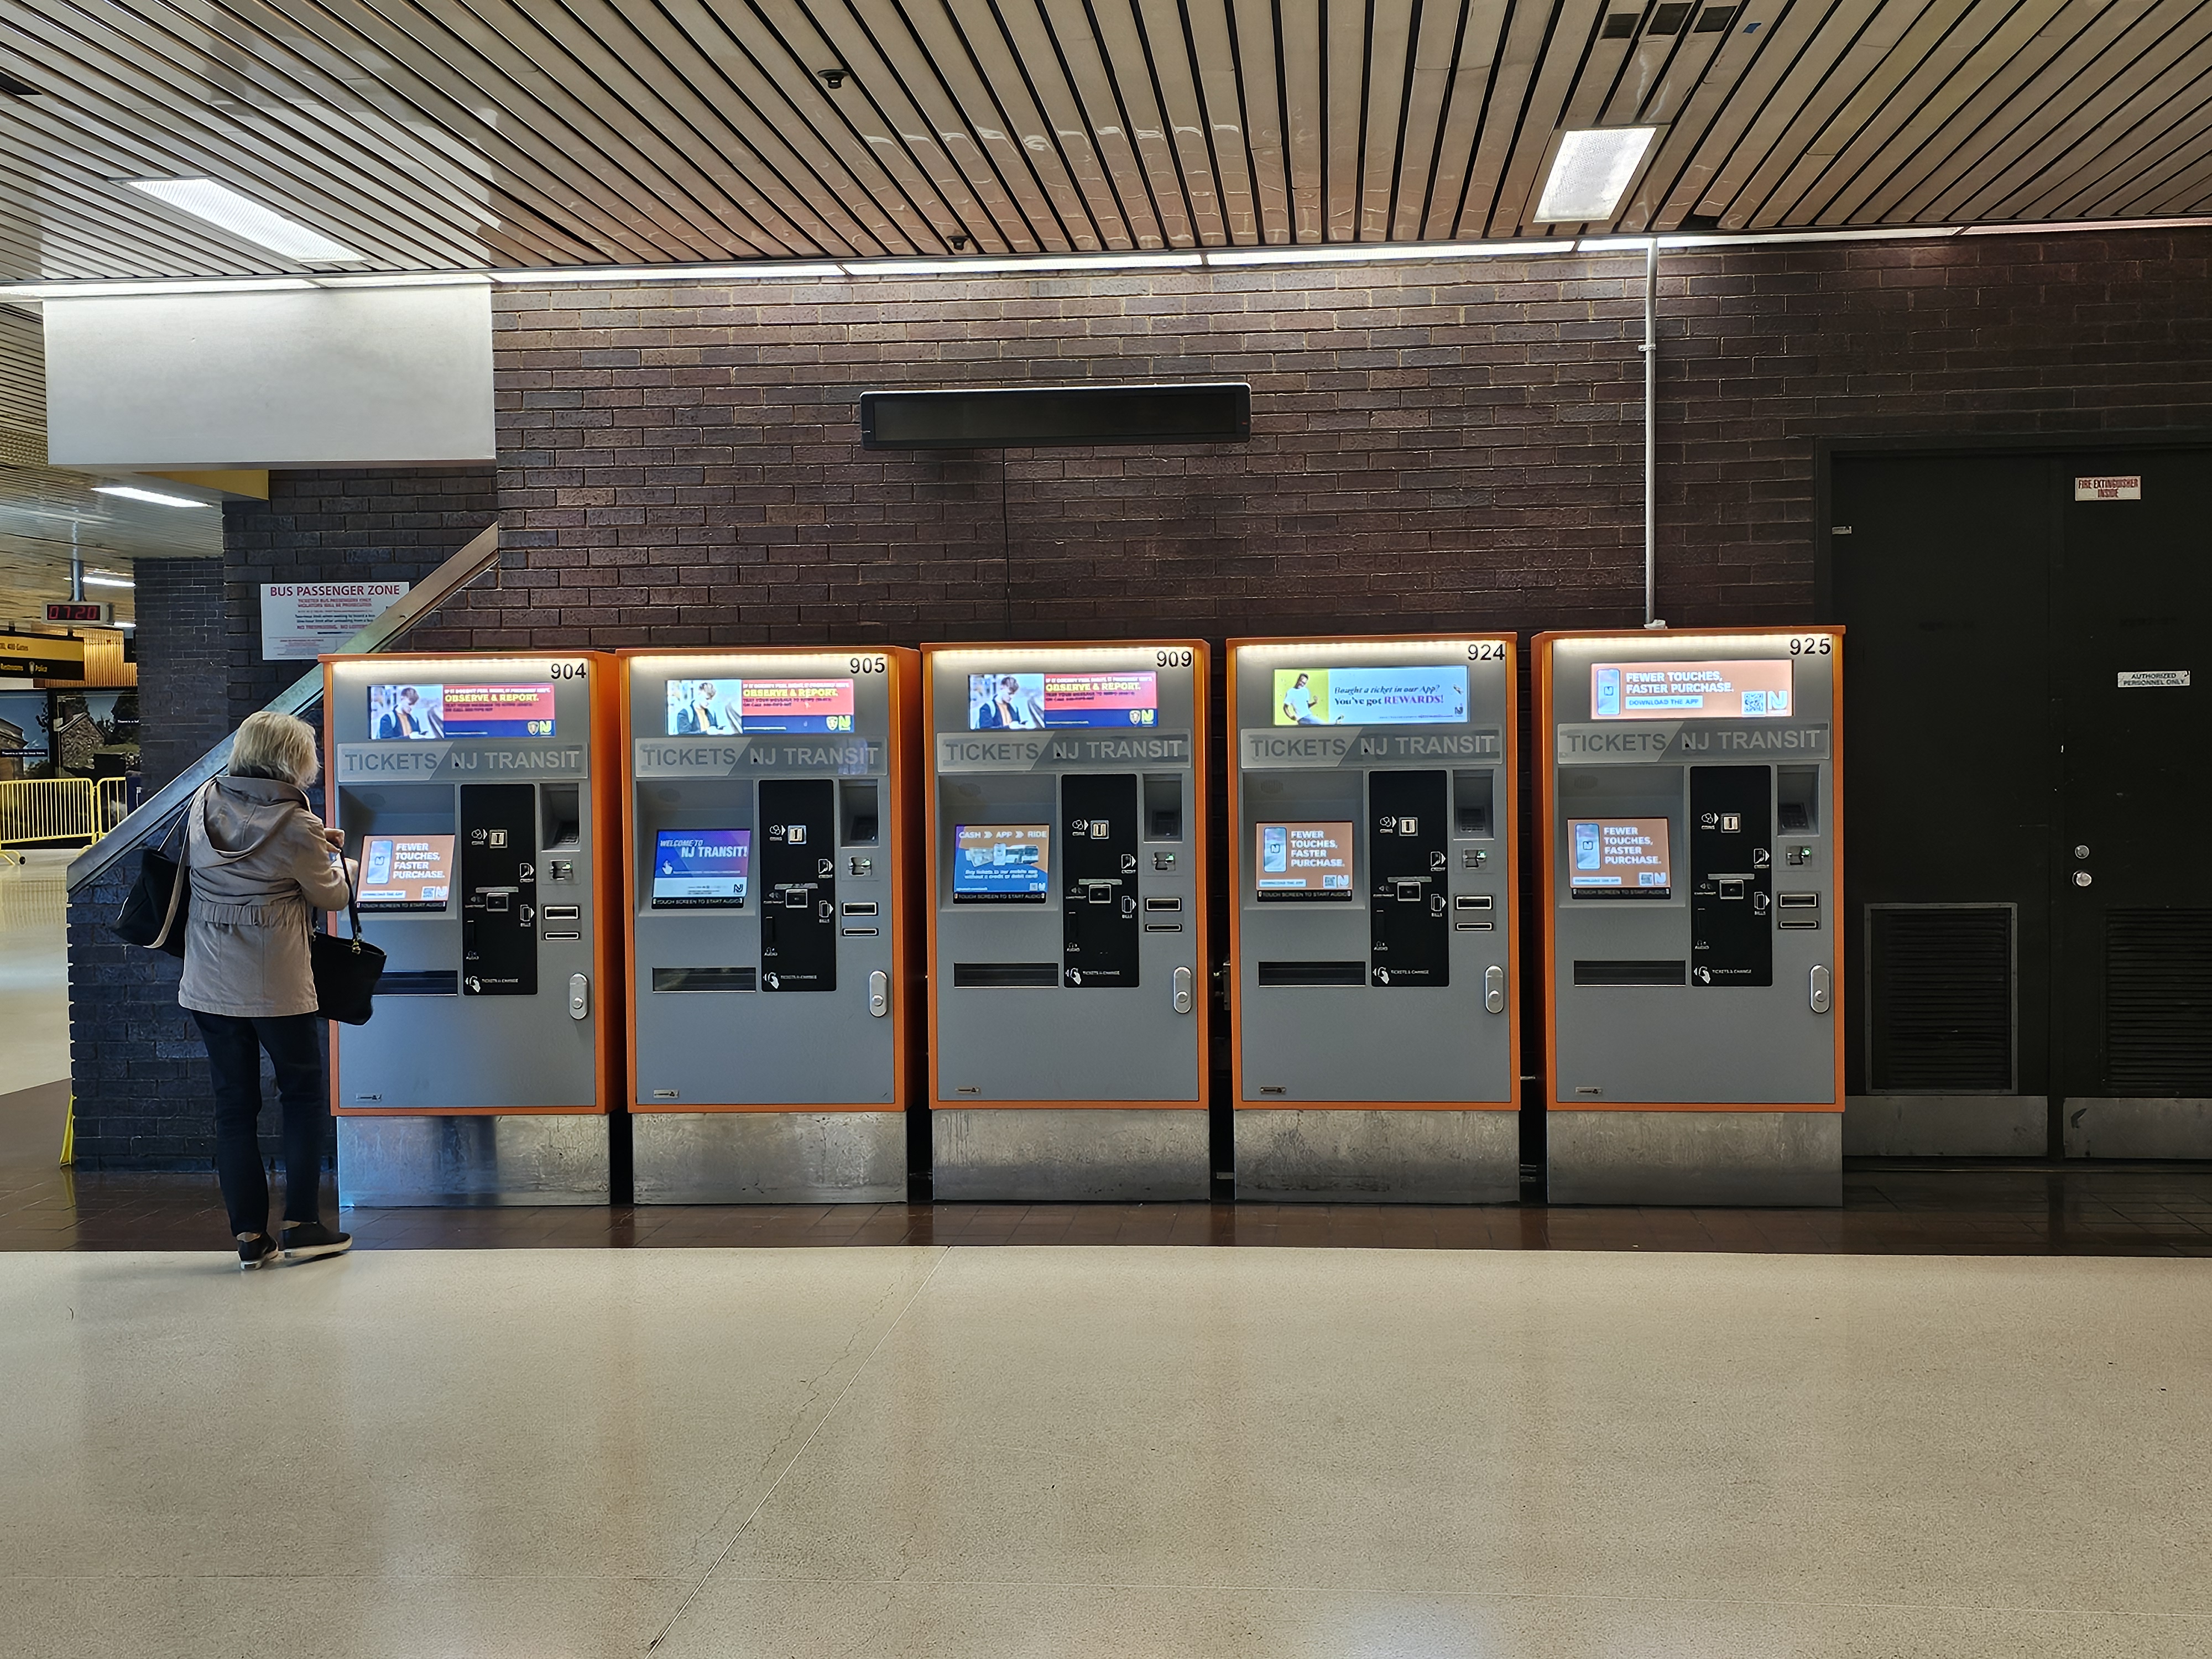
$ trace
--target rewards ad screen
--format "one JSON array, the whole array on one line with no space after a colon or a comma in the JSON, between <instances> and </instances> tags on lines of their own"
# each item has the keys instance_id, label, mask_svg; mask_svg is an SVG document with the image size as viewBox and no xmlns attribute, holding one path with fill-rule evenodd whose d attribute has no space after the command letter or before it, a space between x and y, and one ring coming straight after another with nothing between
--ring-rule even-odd
<instances>
[{"instance_id":1,"label":"rewards ad screen","mask_svg":"<svg viewBox=\"0 0 2212 1659\"><path fill-rule=\"evenodd\" d=\"M1273 725L1342 725L1460 724L1468 720L1468 672L1462 665L1431 667L1313 668L1275 670Z\"/></svg>"},{"instance_id":2,"label":"rewards ad screen","mask_svg":"<svg viewBox=\"0 0 2212 1659\"><path fill-rule=\"evenodd\" d=\"M422 836L369 836L362 842L359 899L362 909L382 912L426 911L441 912L447 908L454 856L455 836L441 834Z\"/></svg>"},{"instance_id":3,"label":"rewards ad screen","mask_svg":"<svg viewBox=\"0 0 2212 1659\"><path fill-rule=\"evenodd\" d=\"M1592 716L1595 720L1731 719L1784 717L1791 713L1792 666L1786 659L1738 661L1601 663L1592 665Z\"/></svg>"},{"instance_id":4,"label":"rewards ad screen","mask_svg":"<svg viewBox=\"0 0 2212 1659\"><path fill-rule=\"evenodd\" d=\"M1571 896L1576 898L1667 898L1670 892L1669 822L1666 817L1576 819L1570 822L1570 878Z\"/></svg>"},{"instance_id":5,"label":"rewards ad screen","mask_svg":"<svg viewBox=\"0 0 2212 1659\"><path fill-rule=\"evenodd\" d=\"M969 676L969 711L970 730L1153 726L1158 721L1158 675L1151 671L1121 672L1056 673L987 673Z\"/></svg>"},{"instance_id":6,"label":"rewards ad screen","mask_svg":"<svg viewBox=\"0 0 2212 1659\"><path fill-rule=\"evenodd\" d=\"M499 738L550 738L556 735L554 688L550 684L498 685L414 684L372 684L368 689L369 733L372 740L470 739Z\"/></svg>"},{"instance_id":7,"label":"rewards ad screen","mask_svg":"<svg viewBox=\"0 0 2212 1659\"><path fill-rule=\"evenodd\" d=\"M752 831L744 828L693 830L657 830L651 898L652 908L740 907L746 898Z\"/></svg>"},{"instance_id":8,"label":"rewards ad screen","mask_svg":"<svg viewBox=\"0 0 2212 1659\"><path fill-rule=\"evenodd\" d=\"M854 682L850 679L825 680L732 678L671 680L666 684L666 736L727 735L752 732L828 733L852 732L854 714Z\"/></svg>"},{"instance_id":9,"label":"rewards ad screen","mask_svg":"<svg viewBox=\"0 0 2212 1659\"><path fill-rule=\"evenodd\" d=\"M1255 894L1261 901L1349 901L1352 896L1352 823L1349 821L1263 822L1256 826Z\"/></svg>"},{"instance_id":10,"label":"rewards ad screen","mask_svg":"<svg viewBox=\"0 0 2212 1659\"><path fill-rule=\"evenodd\" d=\"M1049 825L1029 824L955 825L952 896L955 902L1044 902L1048 896Z\"/></svg>"}]
</instances>

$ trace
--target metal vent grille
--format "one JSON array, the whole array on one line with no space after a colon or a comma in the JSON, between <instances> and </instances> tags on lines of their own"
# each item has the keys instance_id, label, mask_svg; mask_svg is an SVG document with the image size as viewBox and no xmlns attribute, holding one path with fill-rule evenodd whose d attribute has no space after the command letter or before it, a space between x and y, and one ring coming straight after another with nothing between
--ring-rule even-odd
<instances>
[{"instance_id":1,"label":"metal vent grille","mask_svg":"<svg viewBox=\"0 0 2212 1659\"><path fill-rule=\"evenodd\" d=\"M2107 1085L2117 1096L2212 1096L2212 909L2117 908L2106 913L2105 1024Z\"/></svg>"},{"instance_id":2,"label":"metal vent grille","mask_svg":"<svg viewBox=\"0 0 2212 1659\"><path fill-rule=\"evenodd\" d=\"M1869 906L1869 1090L1875 1094L2013 1093L2015 1071L2014 908L2009 905Z\"/></svg>"}]
</instances>

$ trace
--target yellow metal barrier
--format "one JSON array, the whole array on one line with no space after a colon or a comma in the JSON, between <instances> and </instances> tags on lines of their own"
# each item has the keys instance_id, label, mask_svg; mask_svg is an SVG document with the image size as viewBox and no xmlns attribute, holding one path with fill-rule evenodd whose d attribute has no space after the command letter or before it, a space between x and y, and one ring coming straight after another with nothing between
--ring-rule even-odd
<instances>
[{"instance_id":1,"label":"yellow metal barrier","mask_svg":"<svg viewBox=\"0 0 2212 1659\"><path fill-rule=\"evenodd\" d=\"M127 813L127 781L121 779L58 779L0 781L0 849L74 844L90 845L115 827Z\"/></svg>"}]
</instances>

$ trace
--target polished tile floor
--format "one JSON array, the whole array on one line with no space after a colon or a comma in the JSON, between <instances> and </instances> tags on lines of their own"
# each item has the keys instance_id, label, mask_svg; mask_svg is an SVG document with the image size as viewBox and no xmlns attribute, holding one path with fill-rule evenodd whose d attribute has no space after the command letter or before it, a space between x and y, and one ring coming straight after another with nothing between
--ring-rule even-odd
<instances>
[{"instance_id":1,"label":"polished tile floor","mask_svg":"<svg viewBox=\"0 0 2212 1659\"><path fill-rule=\"evenodd\" d=\"M2185 1656L2212 1650L2212 1268L2188 1261L1370 1250L988 1249L939 1246L841 1249L389 1251L241 1277L215 1254L44 1253L0 1257L0 1646L33 1656L574 1656L1071 1655L1342 1659L1348 1656Z\"/></svg>"}]
</instances>

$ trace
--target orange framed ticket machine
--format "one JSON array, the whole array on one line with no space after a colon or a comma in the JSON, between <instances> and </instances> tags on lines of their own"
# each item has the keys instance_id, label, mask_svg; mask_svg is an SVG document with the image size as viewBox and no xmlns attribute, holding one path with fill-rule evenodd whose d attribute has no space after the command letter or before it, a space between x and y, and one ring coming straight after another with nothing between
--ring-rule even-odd
<instances>
[{"instance_id":1,"label":"orange framed ticket machine","mask_svg":"<svg viewBox=\"0 0 2212 1659\"><path fill-rule=\"evenodd\" d=\"M1547 1185L1554 1202L1837 1204L1840 1201L1843 1046L1841 628L1547 633L1535 640L1537 817L1547 999Z\"/></svg>"}]
</instances>

